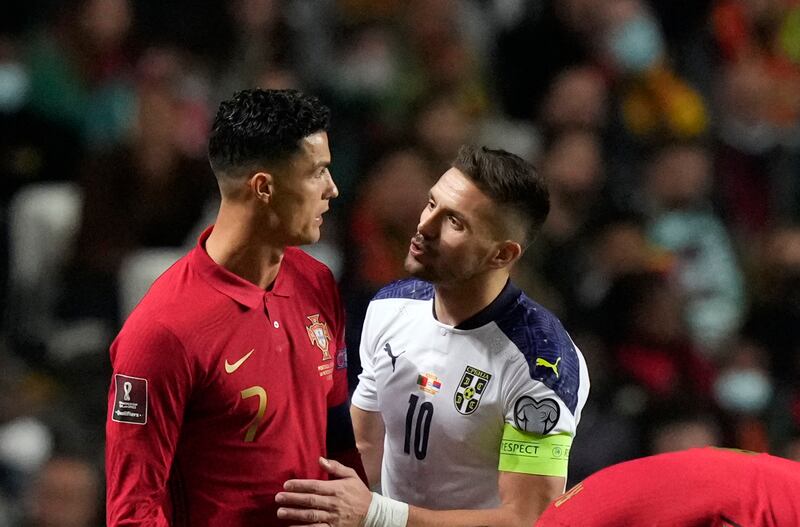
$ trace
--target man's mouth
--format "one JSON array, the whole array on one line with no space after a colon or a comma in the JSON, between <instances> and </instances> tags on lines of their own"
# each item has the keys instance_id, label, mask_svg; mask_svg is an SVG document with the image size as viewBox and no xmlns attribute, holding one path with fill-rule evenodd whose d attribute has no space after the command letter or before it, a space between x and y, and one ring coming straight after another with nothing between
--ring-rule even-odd
<instances>
[{"instance_id":1,"label":"man's mouth","mask_svg":"<svg viewBox=\"0 0 800 527\"><path fill-rule=\"evenodd\" d=\"M423 244L423 238L419 233L411 238L409 249L409 253L413 256L421 256L426 252L426 248Z\"/></svg>"}]
</instances>

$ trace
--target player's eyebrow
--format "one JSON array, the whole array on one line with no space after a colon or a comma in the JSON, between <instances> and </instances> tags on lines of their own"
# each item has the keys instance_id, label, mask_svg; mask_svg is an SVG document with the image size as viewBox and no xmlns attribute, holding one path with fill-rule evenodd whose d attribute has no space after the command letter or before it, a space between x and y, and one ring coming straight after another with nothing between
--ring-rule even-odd
<instances>
[{"instance_id":1,"label":"player's eyebrow","mask_svg":"<svg viewBox=\"0 0 800 527\"><path fill-rule=\"evenodd\" d=\"M315 162L311 169L324 168L322 167L328 168L331 164L331 160L321 160L319 161Z\"/></svg>"},{"instance_id":2,"label":"player's eyebrow","mask_svg":"<svg viewBox=\"0 0 800 527\"><path fill-rule=\"evenodd\" d=\"M449 214L453 216L465 225L469 225L470 221L466 217L465 215L458 211L446 206L442 205L441 207ZM428 201L431 202L437 203L437 201L433 195L432 190L428 192Z\"/></svg>"}]
</instances>

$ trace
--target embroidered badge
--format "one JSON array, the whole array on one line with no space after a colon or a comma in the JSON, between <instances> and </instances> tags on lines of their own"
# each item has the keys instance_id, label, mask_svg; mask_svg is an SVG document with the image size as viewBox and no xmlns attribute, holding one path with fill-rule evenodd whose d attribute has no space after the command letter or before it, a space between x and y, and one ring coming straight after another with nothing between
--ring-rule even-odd
<instances>
[{"instance_id":1,"label":"embroidered badge","mask_svg":"<svg viewBox=\"0 0 800 527\"><path fill-rule=\"evenodd\" d=\"M347 369L348 364L347 357L347 348L343 348L337 352L336 359L336 369Z\"/></svg>"},{"instance_id":2,"label":"embroidered badge","mask_svg":"<svg viewBox=\"0 0 800 527\"><path fill-rule=\"evenodd\" d=\"M442 383L439 377L432 373L418 374L417 384L420 390L421 390L434 396L442 387Z\"/></svg>"},{"instance_id":3,"label":"embroidered badge","mask_svg":"<svg viewBox=\"0 0 800 527\"><path fill-rule=\"evenodd\" d=\"M147 380L143 378L133 377L119 374L115 374L115 401L112 413L112 420L116 422L144 425L147 421L148 394L147 391Z\"/></svg>"},{"instance_id":4,"label":"embroidered badge","mask_svg":"<svg viewBox=\"0 0 800 527\"><path fill-rule=\"evenodd\" d=\"M492 375L471 366L467 366L454 396L454 403L457 410L460 414L468 415L475 412L478 407L481 397L485 390L492 376Z\"/></svg>"},{"instance_id":5,"label":"embroidered badge","mask_svg":"<svg viewBox=\"0 0 800 527\"><path fill-rule=\"evenodd\" d=\"M312 345L316 345L322 352L322 360L327 361L332 359L329 349L331 339L327 324L319 320L320 316L319 314L306 316L311 323L312 324L306 327L308 335Z\"/></svg>"},{"instance_id":6,"label":"embroidered badge","mask_svg":"<svg viewBox=\"0 0 800 527\"><path fill-rule=\"evenodd\" d=\"M560 408L557 402L551 398L546 398L542 400L537 400L528 396L522 396L516 401L514 415L516 429L541 435L545 435L554 429L560 417Z\"/></svg>"}]
</instances>

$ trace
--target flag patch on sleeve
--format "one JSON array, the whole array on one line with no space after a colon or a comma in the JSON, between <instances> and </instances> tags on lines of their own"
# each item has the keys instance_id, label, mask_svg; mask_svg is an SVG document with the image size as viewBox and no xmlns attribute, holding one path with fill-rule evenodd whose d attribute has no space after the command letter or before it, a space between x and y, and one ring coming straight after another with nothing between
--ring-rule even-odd
<instances>
[{"instance_id":1,"label":"flag patch on sleeve","mask_svg":"<svg viewBox=\"0 0 800 527\"><path fill-rule=\"evenodd\" d=\"M112 420L121 423L128 423L144 425L147 421L148 398L147 385L147 380L143 378L133 377L119 374L115 374L115 400L112 412Z\"/></svg>"}]
</instances>

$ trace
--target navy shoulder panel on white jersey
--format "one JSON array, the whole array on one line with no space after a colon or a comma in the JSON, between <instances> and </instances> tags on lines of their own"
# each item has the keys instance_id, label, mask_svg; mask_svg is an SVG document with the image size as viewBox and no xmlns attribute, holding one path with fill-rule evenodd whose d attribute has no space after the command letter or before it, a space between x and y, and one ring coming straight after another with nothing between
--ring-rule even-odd
<instances>
[{"instance_id":1,"label":"navy shoulder panel on white jersey","mask_svg":"<svg viewBox=\"0 0 800 527\"><path fill-rule=\"evenodd\" d=\"M556 393L574 415L578 402L578 393L580 382L580 361L572 340L557 317L525 295L520 293L517 304L503 316L495 320L496 324L524 355L532 378L543 383Z\"/></svg>"},{"instance_id":2,"label":"navy shoulder panel on white jersey","mask_svg":"<svg viewBox=\"0 0 800 527\"><path fill-rule=\"evenodd\" d=\"M427 282L412 278L393 282L383 287L372 299L377 300L395 298L402 298L418 300L428 300L434 297L434 289L433 285Z\"/></svg>"}]
</instances>

